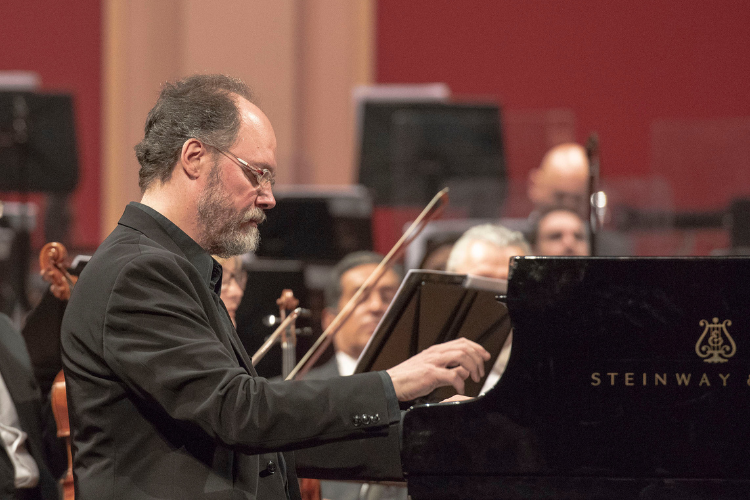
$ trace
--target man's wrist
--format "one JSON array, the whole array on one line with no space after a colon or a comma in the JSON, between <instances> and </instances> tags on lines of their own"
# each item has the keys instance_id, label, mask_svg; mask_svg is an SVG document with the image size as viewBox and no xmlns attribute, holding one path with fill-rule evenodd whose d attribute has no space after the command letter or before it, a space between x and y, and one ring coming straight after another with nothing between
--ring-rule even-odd
<instances>
[{"instance_id":1,"label":"man's wrist","mask_svg":"<svg viewBox=\"0 0 750 500\"><path fill-rule=\"evenodd\" d=\"M401 414L398 400L394 386L390 377L386 371L379 371L379 373L383 382L384 390L386 396L388 413L389 424L393 424L401 420Z\"/></svg>"}]
</instances>

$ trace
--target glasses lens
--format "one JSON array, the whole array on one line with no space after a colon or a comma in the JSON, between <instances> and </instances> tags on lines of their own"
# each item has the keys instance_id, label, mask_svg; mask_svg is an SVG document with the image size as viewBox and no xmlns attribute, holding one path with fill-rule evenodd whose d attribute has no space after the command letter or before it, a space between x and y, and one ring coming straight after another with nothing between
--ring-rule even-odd
<instances>
[{"instance_id":1,"label":"glasses lens","mask_svg":"<svg viewBox=\"0 0 750 500\"><path fill-rule=\"evenodd\" d=\"M270 171L266 169L262 169L262 174L259 179L259 183L260 185L266 187L264 186L272 185L272 176Z\"/></svg>"},{"instance_id":2,"label":"glasses lens","mask_svg":"<svg viewBox=\"0 0 750 500\"><path fill-rule=\"evenodd\" d=\"M229 288L233 282L237 284L240 289L244 290L246 286L247 282L247 273L243 271L243 272L237 274L233 273L229 273L225 274L222 283L222 290L225 290Z\"/></svg>"},{"instance_id":3,"label":"glasses lens","mask_svg":"<svg viewBox=\"0 0 750 500\"><path fill-rule=\"evenodd\" d=\"M236 281L239 287L244 290L246 286L248 277L247 272L243 271L236 276Z\"/></svg>"}]
</instances>

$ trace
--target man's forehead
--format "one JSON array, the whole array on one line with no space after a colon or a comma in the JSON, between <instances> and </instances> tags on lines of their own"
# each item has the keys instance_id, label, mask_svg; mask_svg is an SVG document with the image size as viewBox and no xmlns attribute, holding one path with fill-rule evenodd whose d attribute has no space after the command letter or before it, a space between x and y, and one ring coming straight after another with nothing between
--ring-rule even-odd
<instances>
[{"instance_id":1,"label":"man's forehead","mask_svg":"<svg viewBox=\"0 0 750 500\"><path fill-rule=\"evenodd\" d=\"M378 265L377 263L369 263L367 264L362 264L349 269L341 275L341 281L342 287L347 288L359 288L369 277ZM398 277L395 271L389 267L378 282L377 286L388 285L390 286L394 281L398 282Z\"/></svg>"},{"instance_id":2,"label":"man's forehead","mask_svg":"<svg viewBox=\"0 0 750 500\"><path fill-rule=\"evenodd\" d=\"M573 229L582 231L584 227L584 224L582 220L574 214L566 211L554 211L550 213L540 221L540 229L543 231L555 231Z\"/></svg>"},{"instance_id":3,"label":"man's forehead","mask_svg":"<svg viewBox=\"0 0 750 500\"><path fill-rule=\"evenodd\" d=\"M269 147L275 150L276 146L276 140L274 131L270 121L263 111L254 104L243 98L238 98L238 109L242 123L238 140L238 145L246 142L255 147Z\"/></svg>"}]
</instances>

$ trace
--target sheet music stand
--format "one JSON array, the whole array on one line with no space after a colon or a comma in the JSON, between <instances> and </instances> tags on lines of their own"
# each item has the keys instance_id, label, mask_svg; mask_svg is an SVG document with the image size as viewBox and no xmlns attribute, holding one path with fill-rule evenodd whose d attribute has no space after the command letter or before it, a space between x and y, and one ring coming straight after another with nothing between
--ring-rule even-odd
<instances>
[{"instance_id":1,"label":"sheet music stand","mask_svg":"<svg viewBox=\"0 0 750 500\"><path fill-rule=\"evenodd\" d=\"M66 221L64 197L75 189L78 181L78 162L72 96L64 94L51 94L20 91L0 91L0 191L20 193L22 200L21 207L25 209L27 201L25 195L34 192L51 194L51 204L56 201L63 209L47 213ZM14 292L12 296L0 298L2 308L10 312L19 308L24 312L30 308L26 291L26 275L28 271L31 248L29 229L17 229L10 265L10 285ZM26 220L28 214L20 213L21 220Z\"/></svg>"},{"instance_id":2,"label":"sheet music stand","mask_svg":"<svg viewBox=\"0 0 750 500\"><path fill-rule=\"evenodd\" d=\"M69 193L75 189L78 179L78 162L72 96L64 94L50 94L27 92L0 92L0 191L58 193Z\"/></svg>"},{"instance_id":3,"label":"sheet music stand","mask_svg":"<svg viewBox=\"0 0 750 500\"><path fill-rule=\"evenodd\" d=\"M465 394L470 397L478 395L491 368L494 364L511 329L507 308L503 302L507 288L507 281L437 271L411 270L402 283L396 295L359 359L355 373L383 370L390 368L433 345L462 337L475 341L490 351L491 359L486 364L485 376L477 383L470 379L466 379ZM418 402L434 402L443 400L455 394L453 387L443 387Z\"/></svg>"}]
</instances>

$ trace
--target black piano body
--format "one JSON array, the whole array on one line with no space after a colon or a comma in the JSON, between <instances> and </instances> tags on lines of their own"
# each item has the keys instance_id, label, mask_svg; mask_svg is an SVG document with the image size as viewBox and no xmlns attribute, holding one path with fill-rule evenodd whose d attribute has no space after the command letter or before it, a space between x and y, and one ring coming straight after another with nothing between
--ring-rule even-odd
<instances>
[{"instance_id":1,"label":"black piano body","mask_svg":"<svg viewBox=\"0 0 750 500\"><path fill-rule=\"evenodd\" d=\"M513 259L506 301L515 333L507 370L494 388L483 397L468 402L416 406L404 418L402 459L410 494L414 500L428 499L745 499L750 498L750 258L559 258L529 257Z\"/></svg>"}]
</instances>

